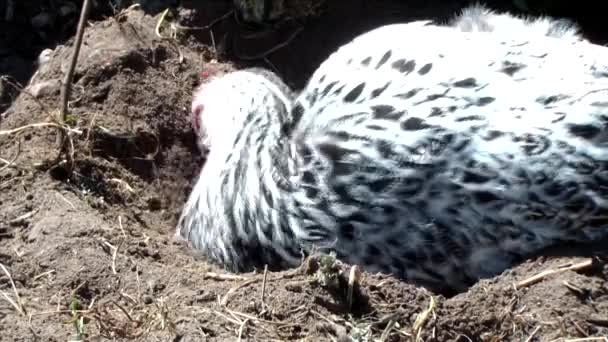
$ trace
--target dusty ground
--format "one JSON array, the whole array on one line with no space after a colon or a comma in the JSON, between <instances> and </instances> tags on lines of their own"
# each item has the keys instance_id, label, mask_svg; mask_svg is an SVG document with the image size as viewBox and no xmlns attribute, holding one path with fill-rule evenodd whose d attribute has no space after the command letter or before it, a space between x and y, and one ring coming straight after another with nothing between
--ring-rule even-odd
<instances>
[{"instance_id":1,"label":"dusty ground","mask_svg":"<svg viewBox=\"0 0 608 342\"><path fill-rule=\"evenodd\" d=\"M450 297L434 294L385 276L362 274L355 287L350 309L347 282L350 268L346 265L318 273L318 259L308 261L301 269L278 273L226 276L171 240L173 228L194 176L203 163L195 148L188 117L191 89L197 84L200 71L210 59L231 56L238 65L255 64L274 68L294 86L301 86L308 73L336 45L381 22L428 16L429 6L413 3L406 9L389 0L373 9L351 5L349 15L340 14L344 9L330 8L323 18L310 21L289 47L264 56L264 52L293 35L296 23L254 38L236 28L231 17L212 27L216 50L210 48L210 30L180 31L177 39L161 39L153 32L160 15L151 15L135 10L91 23L87 29L77 69L68 122L73 129L73 173L67 164L52 167L57 151L53 127L28 127L16 134L0 134L0 263L7 269L0 272L0 341L65 341L79 336L89 340L187 341L212 340L280 340L339 341L403 340L472 341L546 341L608 336L608 269L593 249L565 256L562 250L550 251L492 279L481 281L467 292ZM71 40L67 46L58 46L0 120L1 131L48 121L58 106L59 82L71 56ZM182 25L202 27L229 10L221 3L202 9L183 8L179 13ZM524 287L514 285L542 272L595 259L594 264L556 273ZM319 274L339 275L334 287L320 285ZM462 5L454 2L433 13L444 18ZM341 29L334 28L337 17L345 20Z\"/></svg>"}]
</instances>

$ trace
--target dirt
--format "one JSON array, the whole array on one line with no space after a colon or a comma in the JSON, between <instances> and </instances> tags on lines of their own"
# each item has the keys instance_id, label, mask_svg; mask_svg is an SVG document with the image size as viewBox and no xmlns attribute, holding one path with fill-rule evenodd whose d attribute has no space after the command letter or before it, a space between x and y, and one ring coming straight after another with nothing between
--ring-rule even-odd
<instances>
[{"instance_id":1,"label":"dirt","mask_svg":"<svg viewBox=\"0 0 608 342\"><path fill-rule=\"evenodd\" d=\"M311 258L299 269L275 272L233 275L223 272L172 240L175 222L203 160L196 148L189 120L190 96L202 70L214 58L224 62L226 70L251 64L273 68L293 86L298 88L315 67L332 49L356 34L382 23L429 17L447 18L463 5L459 1L433 8L431 3L412 1L406 9L398 1L382 1L372 8L356 2L335 2L318 18L307 20L305 28L283 48L264 56L265 51L289 39L300 24L296 21L253 38L230 17L213 25L213 45L208 30L180 31L177 39L161 39L153 31L161 15L134 10L92 21L86 32L76 72L68 122L72 130L72 162L53 163L58 154L55 127L27 127L18 134L0 134L0 234L0 262L7 271L0 271L0 341L63 341L67 339L159 341L246 340L369 341L433 340L440 341L545 341L608 335L608 267L593 249L565 255L562 249L532 258L494 278L480 281L466 292L451 296L432 293L388 276L363 273L354 281L352 300L348 297L351 266L338 264L328 270L319 267L327 261L326 257ZM28 78L27 70L13 79L26 79L26 89L18 94L0 120L0 130L10 130L37 123L44 123L56 116L62 75L69 63L73 40L54 48L49 61ZM200 8L185 4L176 14L183 26L204 26L228 11L226 3ZM552 274L526 286L515 285L546 270L588 262L594 263ZM605 254L605 245L596 248Z\"/></svg>"}]
</instances>

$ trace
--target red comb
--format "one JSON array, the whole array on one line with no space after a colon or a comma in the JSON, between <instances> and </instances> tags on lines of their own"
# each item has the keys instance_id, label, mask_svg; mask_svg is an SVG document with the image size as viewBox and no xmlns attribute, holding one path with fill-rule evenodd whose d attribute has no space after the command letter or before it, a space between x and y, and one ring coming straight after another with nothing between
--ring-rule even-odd
<instances>
[{"instance_id":1,"label":"red comb","mask_svg":"<svg viewBox=\"0 0 608 342\"><path fill-rule=\"evenodd\" d=\"M223 64L212 61L211 62L205 63L199 75L202 80L206 80L212 77L217 76L218 76L224 72L225 67Z\"/></svg>"}]
</instances>

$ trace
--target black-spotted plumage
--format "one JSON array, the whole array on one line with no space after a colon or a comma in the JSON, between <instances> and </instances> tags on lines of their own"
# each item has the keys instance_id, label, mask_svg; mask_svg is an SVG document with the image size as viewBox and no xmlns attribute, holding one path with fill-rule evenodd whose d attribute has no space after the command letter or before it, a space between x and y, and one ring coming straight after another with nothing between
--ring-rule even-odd
<instances>
[{"instance_id":1,"label":"black-spotted plumage","mask_svg":"<svg viewBox=\"0 0 608 342\"><path fill-rule=\"evenodd\" d=\"M462 290L478 279L495 275L533 252L563 241L587 242L608 237L608 49L582 40L544 34L528 35L487 30L463 30L458 26L440 26L423 21L384 26L363 34L340 48L321 64L302 91L295 95L272 73L256 69L237 71L209 80L194 94L193 109L203 108L198 128L210 153L178 222L177 235L230 271L248 271L268 264L272 270L296 266L312 248L335 252L339 258L373 272L392 273L408 281L440 290Z\"/></svg>"}]
</instances>

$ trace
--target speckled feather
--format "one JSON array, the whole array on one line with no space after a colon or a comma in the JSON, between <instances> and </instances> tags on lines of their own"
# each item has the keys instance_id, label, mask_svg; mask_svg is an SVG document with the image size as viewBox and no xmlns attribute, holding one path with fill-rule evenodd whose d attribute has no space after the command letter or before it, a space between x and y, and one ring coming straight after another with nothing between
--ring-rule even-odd
<instances>
[{"instance_id":1,"label":"speckled feather","mask_svg":"<svg viewBox=\"0 0 608 342\"><path fill-rule=\"evenodd\" d=\"M608 50L579 39L564 39L541 35L496 34L492 32L465 32L461 29L423 21L384 26L366 33L343 46L322 63L299 94L293 95L275 75L257 70L242 70L208 80L195 94L193 104L205 104L201 119L210 153L183 211L175 234L230 271L250 271L267 263L272 270L295 266L314 248L335 252L340 259L374 272L392 273L408 281L442 291L464 289L478 279L495 275L534 252L559 242L595 240L608 237L608 65Z\"/></svg>"},{"instance_id":2,"label":"speckled feather","mask_svg":"<svg viewBox=\"0 0 608 342\"><path fill-rule=\"evenodd\" d=\"M480 4L476 4L465 8L447 24L465 32L491 32L496 35L501 34L511 37L521 35L522 37L539 36L545 36L559 38L563 40L578 41L582 41L586 39L580 34L580 29L576 23L568 19L545 16L537 17L515 16L509 13L500 13L492 10Z\"/></svg>"}]
</instances>

